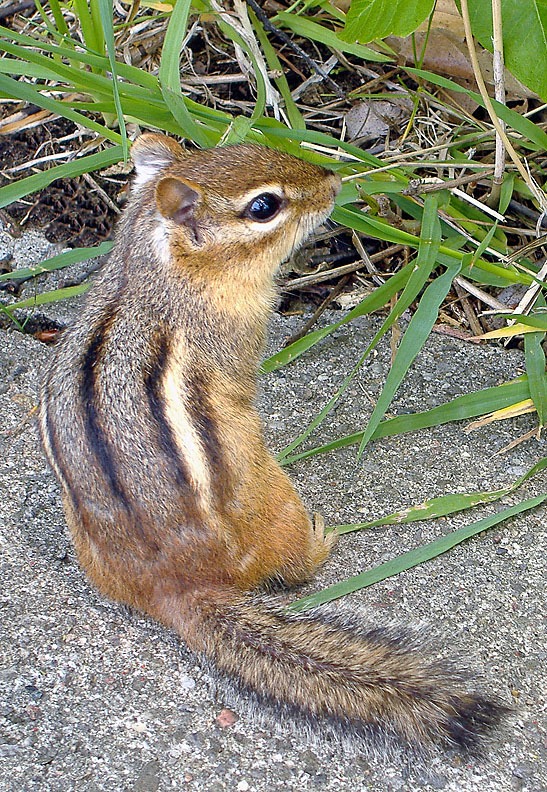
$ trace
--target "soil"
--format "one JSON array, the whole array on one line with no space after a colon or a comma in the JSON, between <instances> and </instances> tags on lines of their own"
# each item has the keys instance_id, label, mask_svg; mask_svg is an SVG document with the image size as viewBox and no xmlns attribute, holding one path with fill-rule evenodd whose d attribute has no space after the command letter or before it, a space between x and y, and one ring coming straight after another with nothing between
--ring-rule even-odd
<instances>
[{"instance_id":1,"label":"soil","mask_svg":"<svg viewBox=\"0 0 547 792\"><path fill-rule=\"evenodd\" d=\"M95 187L82 176L70 179L59 179L45 189L30 195L6 207L5 213L14 224L41 228L49 241L62 243L74 247L93 246L110 237L117 214ZM76 129L72 122L60 119L36 128L0 137L0 160L7 171L30 160L72 149L74 142L68 139ZM117 204L126 181L125 177L111 178L98 173L93 175L93 181L106 193L113 203ZM9 182L8 178L0 174L0 187Z\"/></svg>"}]
</instances>

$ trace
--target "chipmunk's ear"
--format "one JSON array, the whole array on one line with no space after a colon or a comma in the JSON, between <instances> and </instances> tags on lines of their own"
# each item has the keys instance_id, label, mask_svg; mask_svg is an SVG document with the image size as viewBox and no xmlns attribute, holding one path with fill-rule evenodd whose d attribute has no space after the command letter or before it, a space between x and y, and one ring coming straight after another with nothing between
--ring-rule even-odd
<instances>
[{"instance_id":1,"label":"chipmunk's ear","mask_svg":"<svg viewBox=\"0 0 547 792\"><path fill-rule=\"evenodd\" d=\"M180 161L185 155L180 145L174 140L164 135L152 133L146 133L137 138L131 149L131 154L136 170L135 184L143 184L153 178L161 171L171 165L176 161Z\"/></svg>"},{"instance_id":2,"label":"chipmunk's ear","mask_svg":"<svg viewBox=\"0 0 547 792\"><path fill-rule=\"evenodd\" d=\"M201 245L202 241L195 215L195 209L201 199L201 192L198 185L179 177L167 176L158 181L155 192L157 209L164 217L179 225L183 226L190 232L193 242L197 245Z\"/></svg>"}]
</instances>

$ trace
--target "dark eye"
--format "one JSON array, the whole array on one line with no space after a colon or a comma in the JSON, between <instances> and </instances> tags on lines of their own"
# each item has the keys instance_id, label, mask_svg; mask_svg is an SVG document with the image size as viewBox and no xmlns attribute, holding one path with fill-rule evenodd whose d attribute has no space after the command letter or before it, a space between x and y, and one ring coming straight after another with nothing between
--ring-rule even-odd
<instances>
[{"instance_id":1,"label":"dark eye","mask_svg":"<svg viewBox=\"0 0 547 792\"><path fill-rule=\"evenodd\" d=\"M257 222L266 222L272 219L278 213L282 206L283 202L282 198L272 193L263 193L252 199L245 210L244 215Z\"/></svg>"}]
</instances>

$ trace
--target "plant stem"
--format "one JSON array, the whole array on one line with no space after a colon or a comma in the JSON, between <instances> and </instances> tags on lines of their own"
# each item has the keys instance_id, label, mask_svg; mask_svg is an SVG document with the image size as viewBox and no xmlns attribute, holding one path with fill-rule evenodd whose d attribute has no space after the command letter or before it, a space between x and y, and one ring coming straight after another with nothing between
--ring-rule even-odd
<instances>
[{"instance_id":1,"label":"plant stem","mask_svg":"<svg viewBox=\"0 0 547 792\"><path fill-rule=\"evenodd\" d=\"M476 81L483 101L495 129L504 143L507 152L514 163L523 179L540 205L542 213L547 212L547 198L544 192L533 179L527 169L523 164L508 138L494 109L482 75L473 40L468 4L467 0L461 0L461 10L468 49Z\"/></svg>"},{"instance_id":2,"label":"plant stem","mask_svg":"<svg viewBox=\"0 0 547 792\"><path fill-rule=\"evenodd\" d=\"M501 0L492 0L493 32L493 70L495 99L505 105L504 61L503 44L503 34ZM505 167L505 148L502 137L496 130L495 165L491 191L486 203L498 208ZM500 119L500 124L505 132L505 122Z\"/></svg>"}]
</instances>

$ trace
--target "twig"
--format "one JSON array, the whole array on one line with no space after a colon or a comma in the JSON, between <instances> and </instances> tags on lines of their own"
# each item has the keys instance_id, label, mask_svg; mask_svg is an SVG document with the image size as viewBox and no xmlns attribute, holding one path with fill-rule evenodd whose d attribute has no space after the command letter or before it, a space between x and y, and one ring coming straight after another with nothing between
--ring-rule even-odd
<instances>
[{"instance_id":1,"label":"twig","mask_svg":"<svg viewBox=\"0 0 547 792\"><path fill-rule=\"evenodd\" d=\"M547 245L547 234L543 234L542 236L515 250L505 259L506 263L514 263L522 258L527 257L539 248Z\"/></svg>"},{"instance_id":2,"label":"twig","mask_svg":"<svg viewBox=\"0 0 547 792\"><path fill-rule=\"evenodd\" d=\"M30 8L34 8L35 4L34 0L23 0L22 2L10 4L0 10L0 20L3 20L11 16L19 13Z\"/></svg>"},{"instance_id":3,"label":"twig","mask_svg":"<svg viewBox=\"0 0 547 792\"><path fill-rule=\"evenodd\" d=\"M461 287L471 294L472 294L487 305L497 311L506 311L508 307L495 298L461 276L457 276L454 279L454 284ZM480 332L482 333L482 328Z\"/></svg>"},{"instance_id":4,"label":"twig","mask_svg":"<svg viewBox=\"0 0 547 792\"><path fill-rule=\"evenodd\" d=\"M365 269L372 275L372 279L377 285L381 285L386 281L381 277L379 272L364 246L357 232L353 229L352 234L352 243L361 257ZM385 259L387 251L383 251Z\"/></svg>"},{"instance_id":5,"label":"twig","mask_svg":"<svg viewBox=\"0 0 547 792\"><path fill-rule=\"evenodd\" d=\"M33 406L19 422L13 427L9 429L0 432L0 436L8 438L13 438L19 435L25 427L34 417L37 412L38 408L37 406Z\"/></svg>"},{"instance_id":6,"label":"twig","mask_svg":"<svg viewBox=\"0 0 547 792\"><path fill-rule=\"evenodd\" d=\"M255 36L247 13L247 9L243 0L234 0L234 13L229 13L215 0L211 0L211 9L239 35L247 45L262 76L266 93L266 103L273 108L276 115L279 107L279 94L270 81L267 66ZM242 71L253 75L257 79L252 66L248 61L248 56L236 42L234 42L236 57Z\"/></svg>"},{"instance_id":7,"label":"twig","mask_svg":"<svg viewBox=\"0 0 547 792\"><path fill-rule=\"evenodd\" d=\"M540 224L540 227L547 228L547 218L545 215L541 215L536 211L514 199L510 200L508 208L517 215L521 215L533 221L535 225Z\"/></svg>"},{"instance_id":8,"label":"twig","mask_svg":"<svg viewBox=\"0 0 547 792\"><path fill-rule=\"evenodd\" d=\"M294 334L285 342L283 346L286 347L305 336L317 321L328 306L340 293L346 285L349 279L349 275L346 275L346 277L341 279L339 283L334 287L324 301L319 306L310 318L298 332Z\"/></svg>"},{"instance_id":9,"label":"twig","mask_svg":"<svg viewBox=\"0 0 547 792\"><path fill-rule=\"evenodd\" d=\"M482 176L491 174L494 169L490 166L482 169L480 172L472 173L449 180L436 180L435 183L427 183L420 179L415 179L411 180L408 187L401 191L401 195L407 195L411 196L433 192L446 189L452 189L479 180Z\"/></svg>"},{"instance_id":10,"label":"twig","mask_svg":"<svg viewBox=\"0 0 547 792\"><path fill-rule=\"evenodd\" d=\"M484 331L484 330L471 304L466 292L459 283L455 281L454 283L454 287L461 305L469 324L471 330L475 336L481 335Z\"/></svg>"},{"instance_id":11,"label":"twig","mask_svg":"<svg viewBox=\"0 0 547 792\"><path fill-rule=\"evenodd\" d=\"M485 213L488 214L500 222L505 222L505 217L496 210L475 198L471 195L457 188L453 188L451 191L455 196L468 203L478 208Z\"/></svg>"},{"instance_id":12,"label":"twig","mask_svg":"<svg viewBox=\"0 0 547 792\"><path fill-rule=\"evenodd\" d=\"M292 97L295 101L299 99L311 85L321 81L324 79L321 73L315 73L297 86L291 93ZM333 54L324 65L324 72L328 74L337 64L339 59ZM345 98L339 96L336 103Z\"/></svg>"},{"instance_id":13,"label":"twig","mask_svg":"<svg viewBox=\"0 0 547 792\"><path fill-rule=\"evenodd\" d=\"M502 14L501 5L501 0L492 0L493 30L493 70L495 97L500 103L505 104L504 65ZM487 201L492 206L499 206L499 201L505 166L505 147L502 138L496 129L495 158L495 165L491 191ZM505 122L499 118L500 125L505 133Z\"/></svg>"},{"instance_id":14,"label":"twig","mask_svg":"<svg viewBox=\"0 0 547 792\"><path fill-rule=\"evenodd\" d=\"M514 163L523 179L532 192L539 204L543 213L547 212L547 196L531 176L521 161L502 126L493 106L483 78L474 44L467 0L461 0L461 10L469 54L478 87L493 126L503 141L507 152Z\"/></svg>"},{"instance_id":15,"label":"twig","mask_svg":"<svg viewBox=\"0 0 547 792\"><path fill-rule=\"evenodd\" d=\"M362 259L355 262L325 271L325 270L295 279L287 283L282 286L283 291L294 291L300 288L349 274L363 268L366 262ZM402 245L393 245L378 253L372 254L369 258L371 262L375 263L381 261L387 257L401 251L406 246Z\"/></svg>"},{"instance_id":16,"label":"twig","mask_svg":"<svg viewBox=\"0 0 547 792\"><path fill-rule=\"evenodd\" d=\"M448 159L450 160L419 160L404 162L403 164L407 167L434 168L453 168L476 169L478 172L475 178L479 178L482 172L488 173L492 171L493 166L479 163L467 162L463 163ZM341 178L343 183L359 179L374 173L387 172L398 169L401 167L400 162L391 162L390 164L377 168L371 168L367 170L357 171Z\"/></svg>"},{"instance_id":17,"label":"twig","mask_svg":"<svg viewBox=\"0 0 547 792\"><path fill-rule=\"evenodd\" d=\"M203 75L195 76L184 76L182 79L182 84L186 84L190 86L213 85L222 85L243 82L247 82L247 77L242 73L240 74Z\"/></svg>"},{"instance_id":18,"label":"twig","mask_svg":"<svg viewBox=\"0 0 547 792\"><path fill-rule=\"evenodd\" d=\"M537 426L523 435L517 438L504 447L497 451L494 455L497 456L504 454L516 447L523 442L535 438L538 442L541 438L541 426ZM532 407L525 412L535 412L535 407Z\"/></svg>"},{"instance_id":19,"label":"twig","mask_svg":"<svg viewBox=\"0 0 547 792\"><path fill-rule=\"evenodd\" d=\"M48 155L37 159L29 160L15 166L6 168L2 172L5 174L14 174L24 170L33 168L45 162L52 162L58 160L67 159L67 151L62 151L55 154Z\"/></svg>"},{"instance_id":20,"label":"twig","mask_svg":"<svg viewBox=\"0 0 547 792\"><path fill-rule=\"evenodd\" d=\"M272 23L269 18L255 0L247 0L247 3L252 9L266 30L273 34L282 41L303 59L310 69L319 74L322 78L340 98L345 98L345 94L335 81L331 78L317 62L313 59L298 45L293 42L291 38Z\"/></svg>"},{"instance_id":21,"label":"twig","mask_svg":"<svg viewBox=\"0 0 547 792\"><path fill-rule=\"evenodd\" d=\"M513 312L516 314L524 314L528 313L536 299L538 293L542 288L547 278L547 263L545 263L536 275L537 281L531 285Z\"/></svg>"},{"instance_id":22,"label":"twig","mask_svg":"<svg viewBox=\"0 0 547 792\"><path fill-rule=\"evenodd\" d=\"M118 216L121 212L120 207L115 204L110 197L106 192L96 181L90 174L84 172L82 175L84 179L91 187L93 191L100 195L103 200L113 212Z\"/></svg>"}]
</instances>

